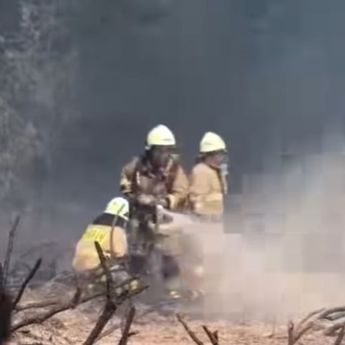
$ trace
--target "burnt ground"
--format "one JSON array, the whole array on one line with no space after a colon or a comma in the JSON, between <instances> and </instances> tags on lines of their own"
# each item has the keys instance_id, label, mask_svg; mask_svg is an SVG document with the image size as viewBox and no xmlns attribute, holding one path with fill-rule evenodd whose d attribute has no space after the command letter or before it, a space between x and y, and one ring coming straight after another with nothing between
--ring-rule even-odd
<instances>
[{"instance_id":1,"label":"burnt ground","mask_svg":"<svg viewBox=\"0 0 345 345\"><path fill-rule=\"evenodd\" d=\"M18 332L14 337L10 344L62 344L82 344L92 327L92 322L84 315L77 313L66 312L65 315L53 318L48 321L43 325L39 325L31 326ZM224 321L207 322L210 329L216 329L219 331L221 344L248 344L252 345L257 344L264 345L287 344L288 340L286 330L286 326L277 327L274 335L272 332L272 325L257 324L239 325ZM157 344L172 345L179 344L194 344L180 325L173 317L157 318L156 319L146 320L136 323L132 326L132 330L139 333L133 336L129 342L132 344L142 345ZM329 339L326 340L315 334L309 336L305 336L303 340L303 344L313 344L318 345L332 343ZM201 328L203 321L190 321L189 325L207 345L207 339ZM120 338L120 331L117 331L97 343L106 345L116 344Z\"/></svg>"},{"instance_id":2,"label":"burnt ground","mask_svg":"<svg viewBox=\"0 0 345 345\"><path fill-rule=\"evenodd\" d=\"M219 334L220 344L246 344L251 345L258 344L263 345L288 344L287 325L236 320L229 321L220 319L200 318L187 312L180 307L167 309L163 312L149 312L139 303L137 307L137 315L130 331L138 333L130 338L129 343L135 345L157 344L168 345L175 345L194 344L176 318L176 313L181 312L189 326L206 344L210 344L201 326L206 324L212 331L217 330ZM102 300L97 300L68 311L59 314L38 325L30 325L15 332L9 344L23 345L54 344L60 345L75 344L83 344L98 318L103 302ZM129 305L123 305L108 324L106 328L117 326L119 327L111 334L98 341L97 344L117 344L121 335L121 322ZM325 337L315 331L303 337L301 344L325 345L334 343L334 339ZM42 295L28 291L23 299L22 304L35 301L41 301ZM16 314L15 318L30 316L38 310L27 311L22 314Z\"/></svg>"}]
</instances>

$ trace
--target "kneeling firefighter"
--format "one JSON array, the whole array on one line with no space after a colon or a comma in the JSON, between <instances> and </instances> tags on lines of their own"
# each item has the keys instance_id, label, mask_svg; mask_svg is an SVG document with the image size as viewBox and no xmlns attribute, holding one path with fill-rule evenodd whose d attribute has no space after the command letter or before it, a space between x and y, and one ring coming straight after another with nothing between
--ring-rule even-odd
<instances>
[{"instance_id":1,"label":"kneeling firefighter","mask_svg":"<svg viewBox=\"0 0 345 345\"><path fill-rule=\"evenodd\" d=\"M95 246L95 242L99 243L102 249L115 282L120 283L130 277L127 271L128 247L126 230L129 218L129 202L124 198L120 197L116 197L108 203L104 211L89 224L76 246L73 262L73 266L78 275L86 280L91 280L97 284L103 282L105 277L101 268L98 254Z\"/></svg>"},{"instance_id":2,"label":"kneeling firefighter","mask_svg":"<svg viewBox=\"0 0 345 345\"><path fill-rule=\"evenodd\" d=\"M165 293L158 287L161 285L167 288L170 297L178 297L178 292L180 288L180 281L178 277L178 266L175 259L177 255L176 250L177 233L168 227L169 220L164 217L159 217L159 208L169 209L174 211L183 210L187 199L188 189L188 179L178 160L175 137L168 127L159 124L147 134L145 151L143 155L135 158L123 168L121 176L120 187L123 194L130 200L132 208L131 213L131 232L134 240L130 240L131 248L131 256L136 253L139 258L145 258L146 266L155 281L156 291L156 297ZM157 241L161 243L158 251ZM143 264L139 259L139 266ZM164 230L162 223L165 223Z\"/></svg>"}]
</instances>

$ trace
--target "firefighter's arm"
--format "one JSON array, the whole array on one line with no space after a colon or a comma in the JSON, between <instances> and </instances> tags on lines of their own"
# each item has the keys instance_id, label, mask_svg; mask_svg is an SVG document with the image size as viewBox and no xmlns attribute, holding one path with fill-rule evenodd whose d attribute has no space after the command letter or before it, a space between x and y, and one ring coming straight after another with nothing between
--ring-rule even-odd
<instances>
[{"instance_id":1,"label":"firefighter's arm","mask_svg":"<svg viewBox=\"0 0 345 345\"><path fill-rule=\"evenodd\" d=\"M133 182L134 175L135 173L135 168L133 162L131 162L124 166L121 172L120 179L120 190L122 194L126 197L130 199L134 197Z\"/></svg>"},{"instance_id":2,"label":"firefighter's arm","mask_svg":"<svg viewBox=\"0 0 345 345\"><path fill-rule=\"evenodd\" d=\"M131 203L149 206L153 206L156 204L156 200L153 196L149 194L139 193L138 192L132 182L135 181L136 167L138 161L139 160L135 159L129 163L123 168L121 172L120 183L120 191Z\"/></svg>"},{"instance_id":3,"label":"firefighter's arm","mask_svg":"<svg viewBox=\"0 0 345 345\"><path fill-rule=\"evenodd\" d=\"M187 199L188 195L188 179L185 172L181 166L179 166L176 172L176 176L174 180L171 193L168 196L169 209L174 210L183 205Z\"/></svg>"}]
</instances>

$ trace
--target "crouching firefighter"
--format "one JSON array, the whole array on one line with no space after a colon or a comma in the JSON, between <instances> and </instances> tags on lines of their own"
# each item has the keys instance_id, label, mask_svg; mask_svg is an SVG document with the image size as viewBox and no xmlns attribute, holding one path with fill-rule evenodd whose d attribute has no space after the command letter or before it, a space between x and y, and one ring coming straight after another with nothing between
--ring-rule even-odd
<instances>
[{"instance_id":1,"label":"crouching firefighter","mask_svg":"<svg viewBox=\"0 0 345 345\"><path fill-rule=\"evenodd\" d=\"M177 248L176 243L176 232L171 229L169 235L166 234L167 228L163 230L162 223L168 224L170 220L165 217L157 217L157 211L160 207L175 211L184 210L188 192L188 179L178 160L176 153L176 141L173 133L165 125L158 125L149 132L146 139L145 153L140 157L136 157L123 168L121 175L120 188L122 192L130 201L132 206L130 231L131 235L131 256L137 256L139 260L138 266L144 265L149 272L149 276L153 277L156 297L164 295L164 287L161 291L160 286L165 286L170 297L179 297L180 283L178 276L178 265L175 257ZM164 231L164 249L157 250L157 239ZM145 264L140 260L145 258Z\"/></svg>"},{"instance_id":2,"label":"crouching firefighter","mask_svg":"<svg viewBox=\"0 0 345 345\"><path fill-rule=\"evenodd\" d=\"M127 200L121 197L116 197L109 202L104 211L89 224L76 246L73 262L73 266L80 279L90 282L89 288L96 288L103 284L105 280L105 276L100 264L99 257L94 242L98 242L103 252L115 283L118 284L130 278L127 267L128 253L128 249L126 229L127 229L129 217L129 204ZM133 281L130 286L125 286L126 289L135 289L138 285L138 281ZM120 293L124 290L115 292Z\"/></svg>"}]
</instances>

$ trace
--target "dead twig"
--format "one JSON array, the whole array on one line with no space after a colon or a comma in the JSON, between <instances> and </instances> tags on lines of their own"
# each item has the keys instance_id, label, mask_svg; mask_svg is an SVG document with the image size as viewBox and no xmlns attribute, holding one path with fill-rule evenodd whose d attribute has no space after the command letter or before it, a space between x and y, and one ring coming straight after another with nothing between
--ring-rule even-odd
<instances>
[{"instance_id":1,"label":"dead twig","mask_svg":"<svg viewBox=\"0 0 345 345\"><path fill-rule=\"evenodd\" d=\"M288 331L289 345L292 345L299 341L304 334L313 329L324 329L324 336L337 336L336 343L340 341L341 342L344 336L341 337L342 332L345 332L343 329L345 326L345 306L339 306L341 307L325 308L314 311L310 313L304 318L300 322L296 327L290 322L288 326Z\"/></svg>"},{"instance_id":2,"label":"dead twig","mask_svg":"<svg viewBox=\"0 0 345 345\"><path fill-rule=\"evenodd\" d=\"M98 336L102 331L115 312L117 308L117 306L112 299L113 280L110 272L106 264L106 260L102 249L98 242L95 242L95 246L98 254L101 266L106 277L106 302L102 313L97 321L95 326L84 343L84 345L90 345L94 343Z\"/></svg>"},{"instance_id":3,"label":"dead twig","mask_svg":"<svg viewBox=\"0 0 345 345\"><path fill-rule=\"evenodd\" d=\"M198 345L204 345L203 343L189 327L185 321L183 319L180 314L177 314L176 316L178 321L181 323L187 333L194 342Z\"/></svg>"},{"instance_id":4,"label":"dead twig","mask_svg":"<svg viewBox=\"0 0 345 345\"><path fill-rule=\"evenodd\" d=\"M326 309L321 313L320 313L319 317L320 319L327 318L330 314L342 312L345 312L345 306L340 306L342 307L337 307Z\"/></svg>"},{"instance_id":5,"label":"dead twig","mask_svg":"<svg viewBox=\"0 0 345 345\"><path fill-rule=\"evenodd\" d=\"M3 291L5 287L4 286L4 282L3 267L1 263L0 264L0 292L2 292Z\"/></svg>"},{"instance_id":6,"label":"dead twig","mask_svg":"<svg viewBox=\"0 0 345 345\"><path fill-rule=\"evenodd\" d=\"M132 324L135 316L136 310L134 306L132 306L129 312L127 317L125 326L123 331L122 336L118 344L119 345L127 345L128 340L131 335L130 330ZM133 336L133 333L132 334Z\"/></svg>"},{"instance_id":7,"label":"dead twig","mask_svg":"<svg viewBox=\"0 0 345 345\"><path fill-rule=\"evenodd\" d=\"M210 340L212 345L219 345L218 333L217 331L213 332L210 331L207 327L208 326L203 325L202 327Z\"/></svg>"},{"instance_id":8,"label":"dead twig","mask_svg":"<svg viewBox=\"0 0 345 345\"><path fill-rule=\"evenodd\" d=\"M345 326L345 321L340 321L342 322L338 322L327 328L326 329L324 333L327 336L331 336L335 335L336 332L341 329Z\"/></svg>"},{"instance_id":9,"label":"dead twig","mask_svg":"<svg viewBox=\"0 0 345 345\"><path fill-rule=\"evenodd\" d=\"M302 326L308 321L310 321L310 319L318 314L319 314L325 311L325 308L321 308L323 309L320 309L310 312L307 316L303 318L295 328L296 332L299 332Z\"/></svg>"},{"instance_id":10,"label":"dead twig","mask_svg":"<svg viewBox=\"0 0 345 345\"><path fill-rule=\"evenodd\" d=\"M345 335L345 325L343 325L334 343L334 345L341 345L343 339Z\"/></svg>"},{"instance_id":11,"label":"dead twig","mask_svg":"<svg viewBox=\"0 0 345 345\"><path fill-rule=\"evenodd\" d=\"M113 333L115 331L119 329L121 329L121 324L117 324L112 326L111 327L100 334L96 341L97 342ZM137 315L136 320L142 319L144 317L156 311L158 306L162 303L158 303L157 305L152 306L147 310L143 312L138 316Z\"/></svg>"},{"instance_id":12,"label":"dead twig","mask_svg":"<svg viewBox=\"0 0 345 345\"><path fill-rule=\"evenodd\" d=\"M101 266L105 274L106 278L106 302L102 313L97 321L95 326L84 343L83 345L92 345L97 339L101 333L108 322L112 317L119 305L132 296L143 291L143 289L139 289L131 293L126 291L119 296L115 301L113 300L114 284L110 271L106 264L106 260L102 249L98 242L95 242L95 246L98 254Z\"/></svg>"},{"instance_id":13,"label":"dead twig","mask_svg":"<svg viewBox=\"0 0 345 345\"><path fill-rule=\"evenodd\" d=\"M33 278L40 267L42 262L42 258L38 259L21 286L19 290L17 295L12 304L12 310L14 310L18 304L21 299L24 292L26 288L29 283Z\"/></svg>"},{"instance_id":14,"label":"dead twig","mask_svg":"<svg viewBox=\"0 0 345 345\"><path fill-rule=\"evenodd\" d=\"M0 344L4 343L3 342L7 341L10 336L11 332L10 333L11 317L11 300L10 296L6 293L4 286L3 277L3 271L1 263L0 264Z\"/></svg>"},{"instance_id":15,"label":"dead twig","mask_svg":"<svg viewBox=\"0 0 345 345\"><path fill-rule=\"evenodd\" d=\"M63 312L67 310L75 308L77 304L81 304L89 301L103 295L103 293L101 293L86 297L81 300L81 291L79 287L77 287L76 291L72 298L65 302L59 304L49 310L45 313L40 315L36 315L27 319L25 319L19 322L12 327L11 331L14 332L22 328L32 324L40 324L59 313Z\"/></svg>"},{"instance_id":16,"label":"dead twig","mask_svg":"<svg viewBox=\"0 0 345 345\"><path fill-rule=\"evenodd\" d=\"M16 231L18 227L20 221L20 217L21 216L17 215L11 228L9 232L8 242L7 247L5 259L3 269L3 286L6 287L8 278L8 275L10 264L13 248Z\"/></svg>"},{"instance_id":17,"label":"dead twig","mask_svg":"<svg viewBox=\"0 0 345 345\"><path fill-rule=\"evenodd\" d=\"M108 300L111 300L113 288L114 288L114 284L111 273L106 263L106 259L104 255L103 251L99 243L97 242L94 243L98 254L101 266L106 277L106 296Z\"/></svg>"},{"instance_id":18,"label":"dead twig","mask_svg":"<svg viewBox=\"0 0 345 345\"><path fill-rule=\"evenodd\" d=\"M82 344L87 345L93 345L98 336L102 331L105 326L111 318L115 312L117 308L117 305L111 300L107 300L104 309L102 313L97 321L95 326L84 343Z\"/></svg>"},{"instance_id":19,"label":"dead twig","mask_svg":"<svg viewBox=\"0 0 345 345\"><path fill-rule=\"evenodd\" d=\"M293 345L295 343L294 338L294 326L293 322L289 321L288 326L288 345Z\"/></svg>"},{"instance_id":20,"label":"dead twig","mask_svg":"<svg viewBox=\"0 0 345 345\"><path fill-rule=\"evenodd\" d=\"M306 333L313 327L314 323L311 321L306 324L303 328L301 328L297 331L296 332L296 328L293 322L290 321L288 325L288 345L293 345L297 343L305 333Z\"/></svg>"},{"instance_id":21,"label":"dead twig","mask_svg":"<svg viewBox=\"0 0 345 345\"><path fill-rule=\"evenodd\" d=\"M324 318L330 321L335 321L340 319L345 318L345 312L336 312L332 315L328 315L328 316Z\"/></svg>"},{"instance_id":22,"label":"dead twig","mask_svg":"<svg viewBox=\"0 0 345 345\"><path fill-rule=\"evenodd\" d=\"M71 309L70 305L70 301L63 302L60 300L51 299L43 302L35 302L29 303L25 305L19 305L15 308L17 312L24 311L30 309L37 309L49 307L54 305L54 307L38 318L37 315L22 321L21 324L17 324L13 330L13 331L31 324L41 323L40 319L44 319L44 321L48 319L48 314L49 316L52 312L54 316L55 315L66 310ZM101 291L88 296L81 297L78 305L83 304L100 297L104 296L105 291ZM115 287L115 290L124 286L128 284L132 280L128 279Z\"/></svg>"},{"instance_id":23,"label":"dead twig","mask_svg":"<svg viewBox=\"0 0 345 345\"><path fill-rule=\"evenodd\" d=\"M15 309L15 312L25 311L26 310L33 309L37 309L49 307L59 304L59 301L55 300L46 300L48 301L40 302L34 302L28 303L24 305L17 305Z\"/></svg>"}]
</instances>

